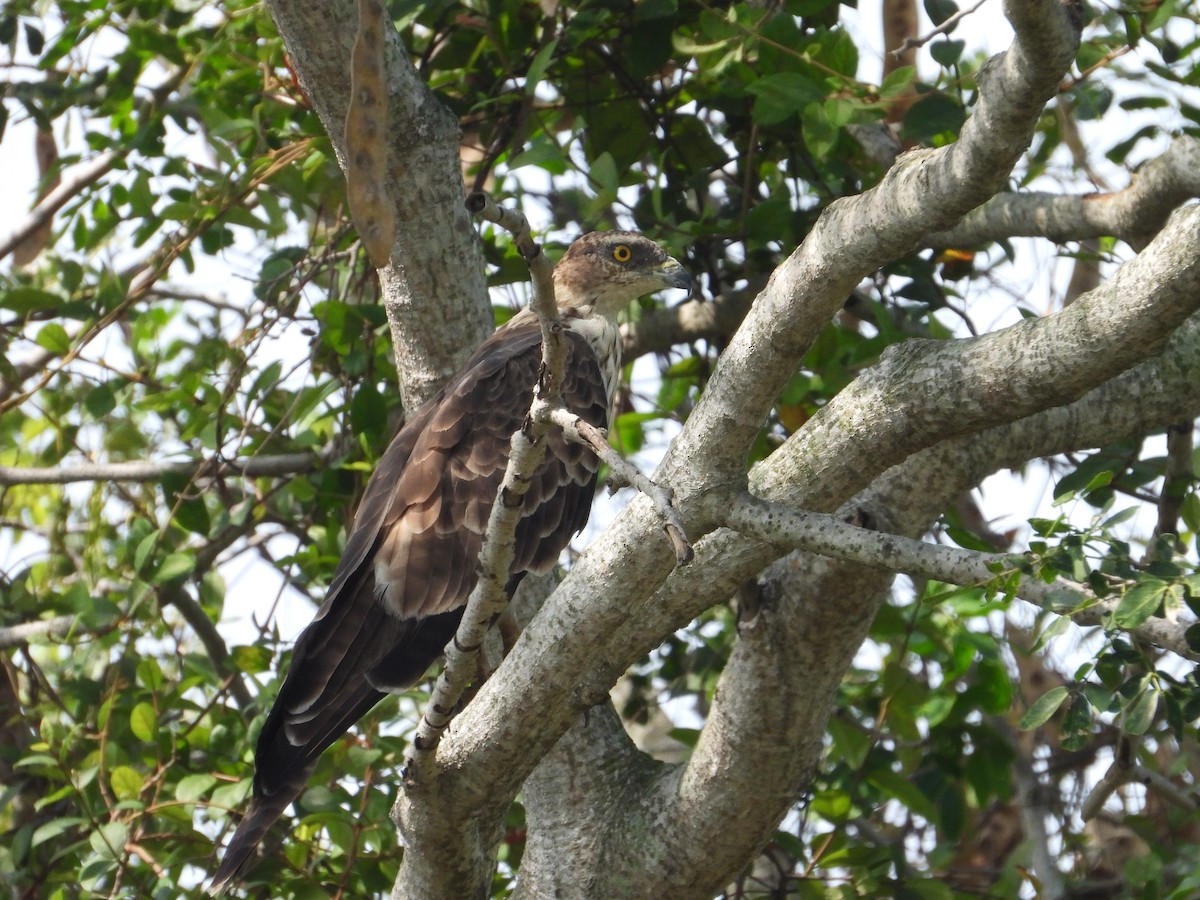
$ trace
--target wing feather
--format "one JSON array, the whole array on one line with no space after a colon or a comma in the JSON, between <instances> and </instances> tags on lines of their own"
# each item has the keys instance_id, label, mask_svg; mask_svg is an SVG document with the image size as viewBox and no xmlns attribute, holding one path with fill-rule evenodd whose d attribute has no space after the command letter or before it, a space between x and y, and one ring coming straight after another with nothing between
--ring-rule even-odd
<instances>
[{"instance_id":1,"label":"wing feather","mask_svg":"<svg viewBox=\"0 0 1200 900\"><path fill-rule=\"evenodd\" d=\"M492 504L507 462L510 437L525 417L540 365L540 331L534 316L522 313L485 342L453 381L419 410L393 440L370 479L325 602L295 645L291 665L257 742L254 796L214 878L214 886L229 880L246 861L271 824L304 788L320 754L388 692L407 688L420 679L454 633L477 577L477 559ZM523 570L548 570L588 518L599 461L552 432L546 460L532 479L517 532L514 586ZM599 428L607 425L607 396L599 365L587 341L571 332L563 397L568 407Z\"/></svg>"}]
</instances>

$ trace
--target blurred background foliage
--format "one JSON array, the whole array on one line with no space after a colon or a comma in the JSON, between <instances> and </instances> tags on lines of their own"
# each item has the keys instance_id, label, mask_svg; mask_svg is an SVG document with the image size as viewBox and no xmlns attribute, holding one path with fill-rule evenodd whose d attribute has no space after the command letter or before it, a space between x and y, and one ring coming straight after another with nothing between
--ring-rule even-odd
<instances>
[{"instance_id":1,"label":"blurred background foliage","mask_svg":"<svg viewBox=\"0 0 1200 900\"><path fill-rule=\"evenodd\" d=\"M198 892L216 840L249 790L251 741L296 632L328 585L358 491L402 416L377 282L346 216L342 176L263 5L244 1L9 2L0 11L0 56L5 66L0 122L5 159L26 159L37 196L66 195L56 214L5 243L0 282L0 467L59 469L86 463L155 463L152 474L6 480L0 491L0 623L6 630L0 700L0 883L11 897L178 897ZM1050 462L1062 516L1028 525L1040 565L1103 589L1113 576L1144 581L1109 630L1080 648L1061 620L1013 610L1003 592L900 581L845 684L813 791L729 894L895 897L1012 896L1029 889L1020 818L1036 766L1066 881L1095 896L1195 896L1200 890L1200 836L1195 798L1200 693L1192 667L1121 636L1121 628L1196 601L1197 463L1173 471L1160 439L1146 439ZM950 30L930 43L918 67L891 64L883 77L857 23L879 11L821 0L734 3L655 0L392 2L386 4L417 67L462 124L465 184L522 204L559 249L581 230L634 226L670 247L732 323L829 203L875 184L900 148L951 143L974 104L983 49ZM1188 3L1093 4L1073 79L1046 111L1016 184L1123 187L1122 169L1155 156L1171 134L1200 132L1200 41ZM754 450L760 460L893 342L989 330L1003 315L1042 315L1063 299L1047 259L1018 243L912 253L863 285L802 361ZM249 888L253 897L362 897L389 891L399 854L387 809L423 692L380 708L324 757L294 821L276 835ZM634 729L669 731L670 753L685 755L733 637L729 610L715 608L631 672L622 710ZM613 433L624 452L660 448L704 387L730 327L644 355ZM1013 544L1029 511L1014 502L1002 509L948 511L937 538L988 550ZM483 230L498 322L523 298L525 269L503 235ZM1118 794L1085 824L1080 815L1090 787L1114 758L1144 768L1165 785ZM1166 493L1178 499L1178 541L1128 527L1126 509L1157 508ZM519 866L524 830L514 807L494 891L505 896ZM1104 242L1060 248L1062 264L1109 265L1125 251ZM264 469L252 478L219 473L220 461L256 459ZM6 178L13 225L25 219L24 186ZM960 11L952 0L927 0L925 13L937 25ZM880 125L891 125L891 152L868 149ZM1037 290L1021 287L1022 265L1036 269ZM1008 515L1012 531L996 533L986 520ZM661 300L645 300L632 319L651 315Z\"/></svg>"}]
</instances>

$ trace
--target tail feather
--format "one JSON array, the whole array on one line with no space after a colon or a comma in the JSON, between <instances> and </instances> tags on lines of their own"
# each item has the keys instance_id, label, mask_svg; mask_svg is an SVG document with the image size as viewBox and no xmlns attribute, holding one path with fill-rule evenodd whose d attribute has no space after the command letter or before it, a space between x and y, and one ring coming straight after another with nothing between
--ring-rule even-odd
<instances>
[{"instance_id":1,"label":"tail feather","mask_svg":"<svg viewBox=\"0 0 1200 900\"><path fill-rule=\"evenodd\" d=\"M207 890L211 896L221 896L251 863L256 849L271 826L282 814L286 808L304 788L307 780L306 776L272 796L252 798L245 815L235 832Z\"/></svg>"},{"instance_id":2,"label":"tail feather","mask_svg":"<svg viewBox=\"0 0 1200 900\"><path fill-rule=\"evenodd\" d=\"M209 887L210 893L217 895L253 865L256 848L272 825L305 789L321 754L391 690L402 690L417 682L451 639L463 612L461 608L419 620L397 620L374 604L359 604L359 616L332 615L313 623L297 643L290 670L260 734L255 755L255 777L252 797L246 815L238 826ZM305 703L300 714L293 713L289 707L295 694L306 694L311 678L326 686L315 704ZM338 631L354 629L357 653L345 653L342 648L351 644L335 639Z\"/></svg>"}]
</instances>

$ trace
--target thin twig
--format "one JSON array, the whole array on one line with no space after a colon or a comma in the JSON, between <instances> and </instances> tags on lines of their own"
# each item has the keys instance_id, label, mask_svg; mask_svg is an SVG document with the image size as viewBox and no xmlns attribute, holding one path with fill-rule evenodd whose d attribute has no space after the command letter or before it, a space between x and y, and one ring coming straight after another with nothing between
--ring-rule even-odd
<instances>
[{"instance_id":1,"label":"thin twig","mask_svg":"<svg viewBox=\"0 0 1200 900\"><path fill-rule=\"evenodd\" d=\"M53 618L0 627L0 649L6 649L39 638L64 637L70 634L77 626L80 617L73 615L61 615Z\"/></svg>"},{"instance_id":2,"label":"thin twig","mask_svg":"<svg viewBox=\"0 0 1200 900\"><path fill-rule=\"evenodd\" d=\"M1040 578L1022 573L1032 561L1027 555L1010 553L983 553L929 543L899 535L878 532L855 526L836 516L800 510L761 499L747 493L731 495L716 491L705 496L708 510L715 520L734 530L763 541L893 571L903 572L957 585L984 585L1007 575L1016 575L1014 595L1057 615L1065 615L1077 624L1109 627L1120 597L1099 597L1085 585L1060 578L1048 584ZM1170 622L1152 617L1128 632L1191 661L1200 661L1200 653L1190 647L1184 633L1189 622Z\"/></svg>"},{"instance_id":3,"label":"thin twig","mask_svg":"<svg viewBox=\"0 0 1200 900\"><path fill-rule=\"evenodd\" d=\"M631 462L622 457L608 442L606 433L560 405L555 406L535 402L530 414L536 419L543 419L557 425L568 439L591 449L613 472L610 481L615 487L631 486L649 498L664 521L663 527L675 553L677 565L685 565L692 560L694 553L686 534L682 518L674 504L673 493L670 489L659 485L645 475Z\"/></svg>"},{"instance_id":4,"label":"thin twig","mask_svg":"<svg viewBox=\"0 0 1200 900\"><path fill-rule=\"evenodd\" d=\"M908 38L897 48L891 51L892 56L898 58L908 51L923 46L940 34L945 34L953 30L961 20L977 11L987 0L979 0L976 4L968 9L959 11L948 18L925 35L914 38Z\"/></svg>"},{"instance_id":5,"label":"thin twig","mask_svg":"<svg viewBox=\"0 0 1200 900\"><path fill-rule=\"evenodd\" d=\"M230 460L207 459L154 462L148 461L85 464L53 467L34 467L0 466L0 486L43 484L63 484L100 481L138 482L156 481L167 475L177 475L201 478L242 476L247 477L269 477L310 471L340 454L345 449L341 444L335 443L317 453L310 452L270 455Z\"/></svg>"}]
</instances>

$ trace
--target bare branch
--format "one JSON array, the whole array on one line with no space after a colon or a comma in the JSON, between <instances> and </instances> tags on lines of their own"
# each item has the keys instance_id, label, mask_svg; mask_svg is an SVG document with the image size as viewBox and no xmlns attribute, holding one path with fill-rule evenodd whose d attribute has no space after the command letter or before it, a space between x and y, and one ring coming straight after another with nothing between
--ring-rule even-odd
<instances>
[{"instance_id":1,"label":"bare branch","mask_svg":"<svg viewBox=\"0 0 1200 900\"><path fill-rule=\"evenodd\" d=\"M1025 554L989 554L929 543L899 535L879 532L855 526L833 515L802 511L744 494L734 496L715 493L706 497L713 515L721 517L725 525L753 538L840 559L964 586L982 586L1008 575L1016 575L1029 567L1031 559ZM1060 578L1049 584L1037 577L1020 573L1014 589L1015 595L1044 609L1087 625L1107 625L1105 619L1117 608L1118 598L1099 598L1087 586ZM1191 622L1172 623L1153 618L1130 632L1192 661L1200 661L1200 654L1189 646L1183 633Z\"/></svg>"},{"instance_id":2,"label":"bare branch","mask_svg":"<svg viewBox=\"0 0 1200 900\"><path fill-rule=\"evenodd\" d=\"M1200 138L1184 135L1176 138L1162 155L1146 163L1138 172L1129 186L1120 191L1100 194L1068 195L1037 192L999 194L968 214L952 228L928 235L923 243L935 247L964 247L1019 236L1042 237L1059 242L1106 236L1123 239L1139 250L1162 228L1171 212L1187 200L1200 197Z\"/></svg>"},{"instance_id":3,"label":"bare branch","mask_svg":"<svg viewBox=\"0 0 1200 900\"><path fill-rule=\"evenodd\" d=\"M1105 774L1091 789L1080 808L1080 816L1085 821L1093 819L1102 813L1104 805L1113 794L1128 784L1140 784L1158 793L1171 803L1189 813L1193 813L1200 809L1200 803L1192 792L1185 791L1162 774L1136 762L1131 749L1122 750L1123 744L1134 739L1123 735L1113 762Z\"/></svg>"},{"instance_id":4,"label":"bare branch","mask_svg":"<svg viewBox=\"0 0 1200 900\"><path fill-rule=\"evenodd\" d=\"M268 477L307 472L330 462L346 450L344 443L336 442L316 453L307 452L248 457L244 459L226 460L214 458L196 460L101 463L51 467L28 467L0 466L0 486L43 484L64 484L99 481L141 482L156 481L168 475L181 475L196 479L228 477Z\"/></svg>"},{"instance_id":5,"label":"bare branch","mask_svg":"<svg viewBox=\"0 0 1200 900\"><path fill-rule=\"evenodd\" d=\"M0 649L5 649L41 638L60 638L65 637L78 630L79 617L74 615L62 615L48 619L0 627Z\"/></svg>"},{"instance_id":6,"label":"bare branch","mask_svg":"<svg viewBox=\"0 0 1200 900\"><path fill-rule=\"evenodd\" d=\"M648 496L664 521L664 530L676 556L676 565L683 565L690 562L694 553L686 534L683 521L674 503L672 491L655 483L630 462L624 458L609 444L605 433L563 407L535 402L530 414L536 419L544 419L558 426L568 439L591 449L611 469L614 488L627 485Z\"/></svg>"},{"instance_id":7,"label":"bare branch","mask_svg":"<svg viewBox=\"0 0 1200 900\"><path fill-rule=\"evenodd\" d=\"M669 483L676 465L687 472L687 480L700 491L715 483L732 484L743 476L745 452L758 434L763 418L813 341L861 279L919 245L928 233L948 228L1003 187L1013 167L1030 142L1033 127L1073 61L1079 38L1078 21L1061 4L1044 0L1009 0L1004 9L1017 34L1009 50L988 60L979 72L980 99L956 143L938 149L911 151L901 156L877 186L857 196L840 199L826 208L799 248L778 268L727 348L662 469Z\"/></svg>"},{"instance_id":8,"label":"bare branch","mask_svg":"<svg viewBox=\"0 0 1200 900\"><path fill-rule=\"evenodd\" d=\"M0 242L0 259L9 255L27 239L50 222L57 211L86 188L112 170L124 157L128 150L107 150L86 163L82 163L69 171L62 182L37 204L26 219L22 221L10 235Z\"/></svg>"},{"instance_id":9,"label":"bare branch","mask_svg":"<svg viewBox=\"0 0 1200 900\"><path fill-rule=\"evenodd\" d=\"M935 37L941 34L946 34L953 30L962 20L979 10L987 0L979 0L972 7L956 12L926 34L920 37L907 39L897 48L891 51L891 55L898 58L907 52L925 45Z\"/></svg>"}]
</instances>

